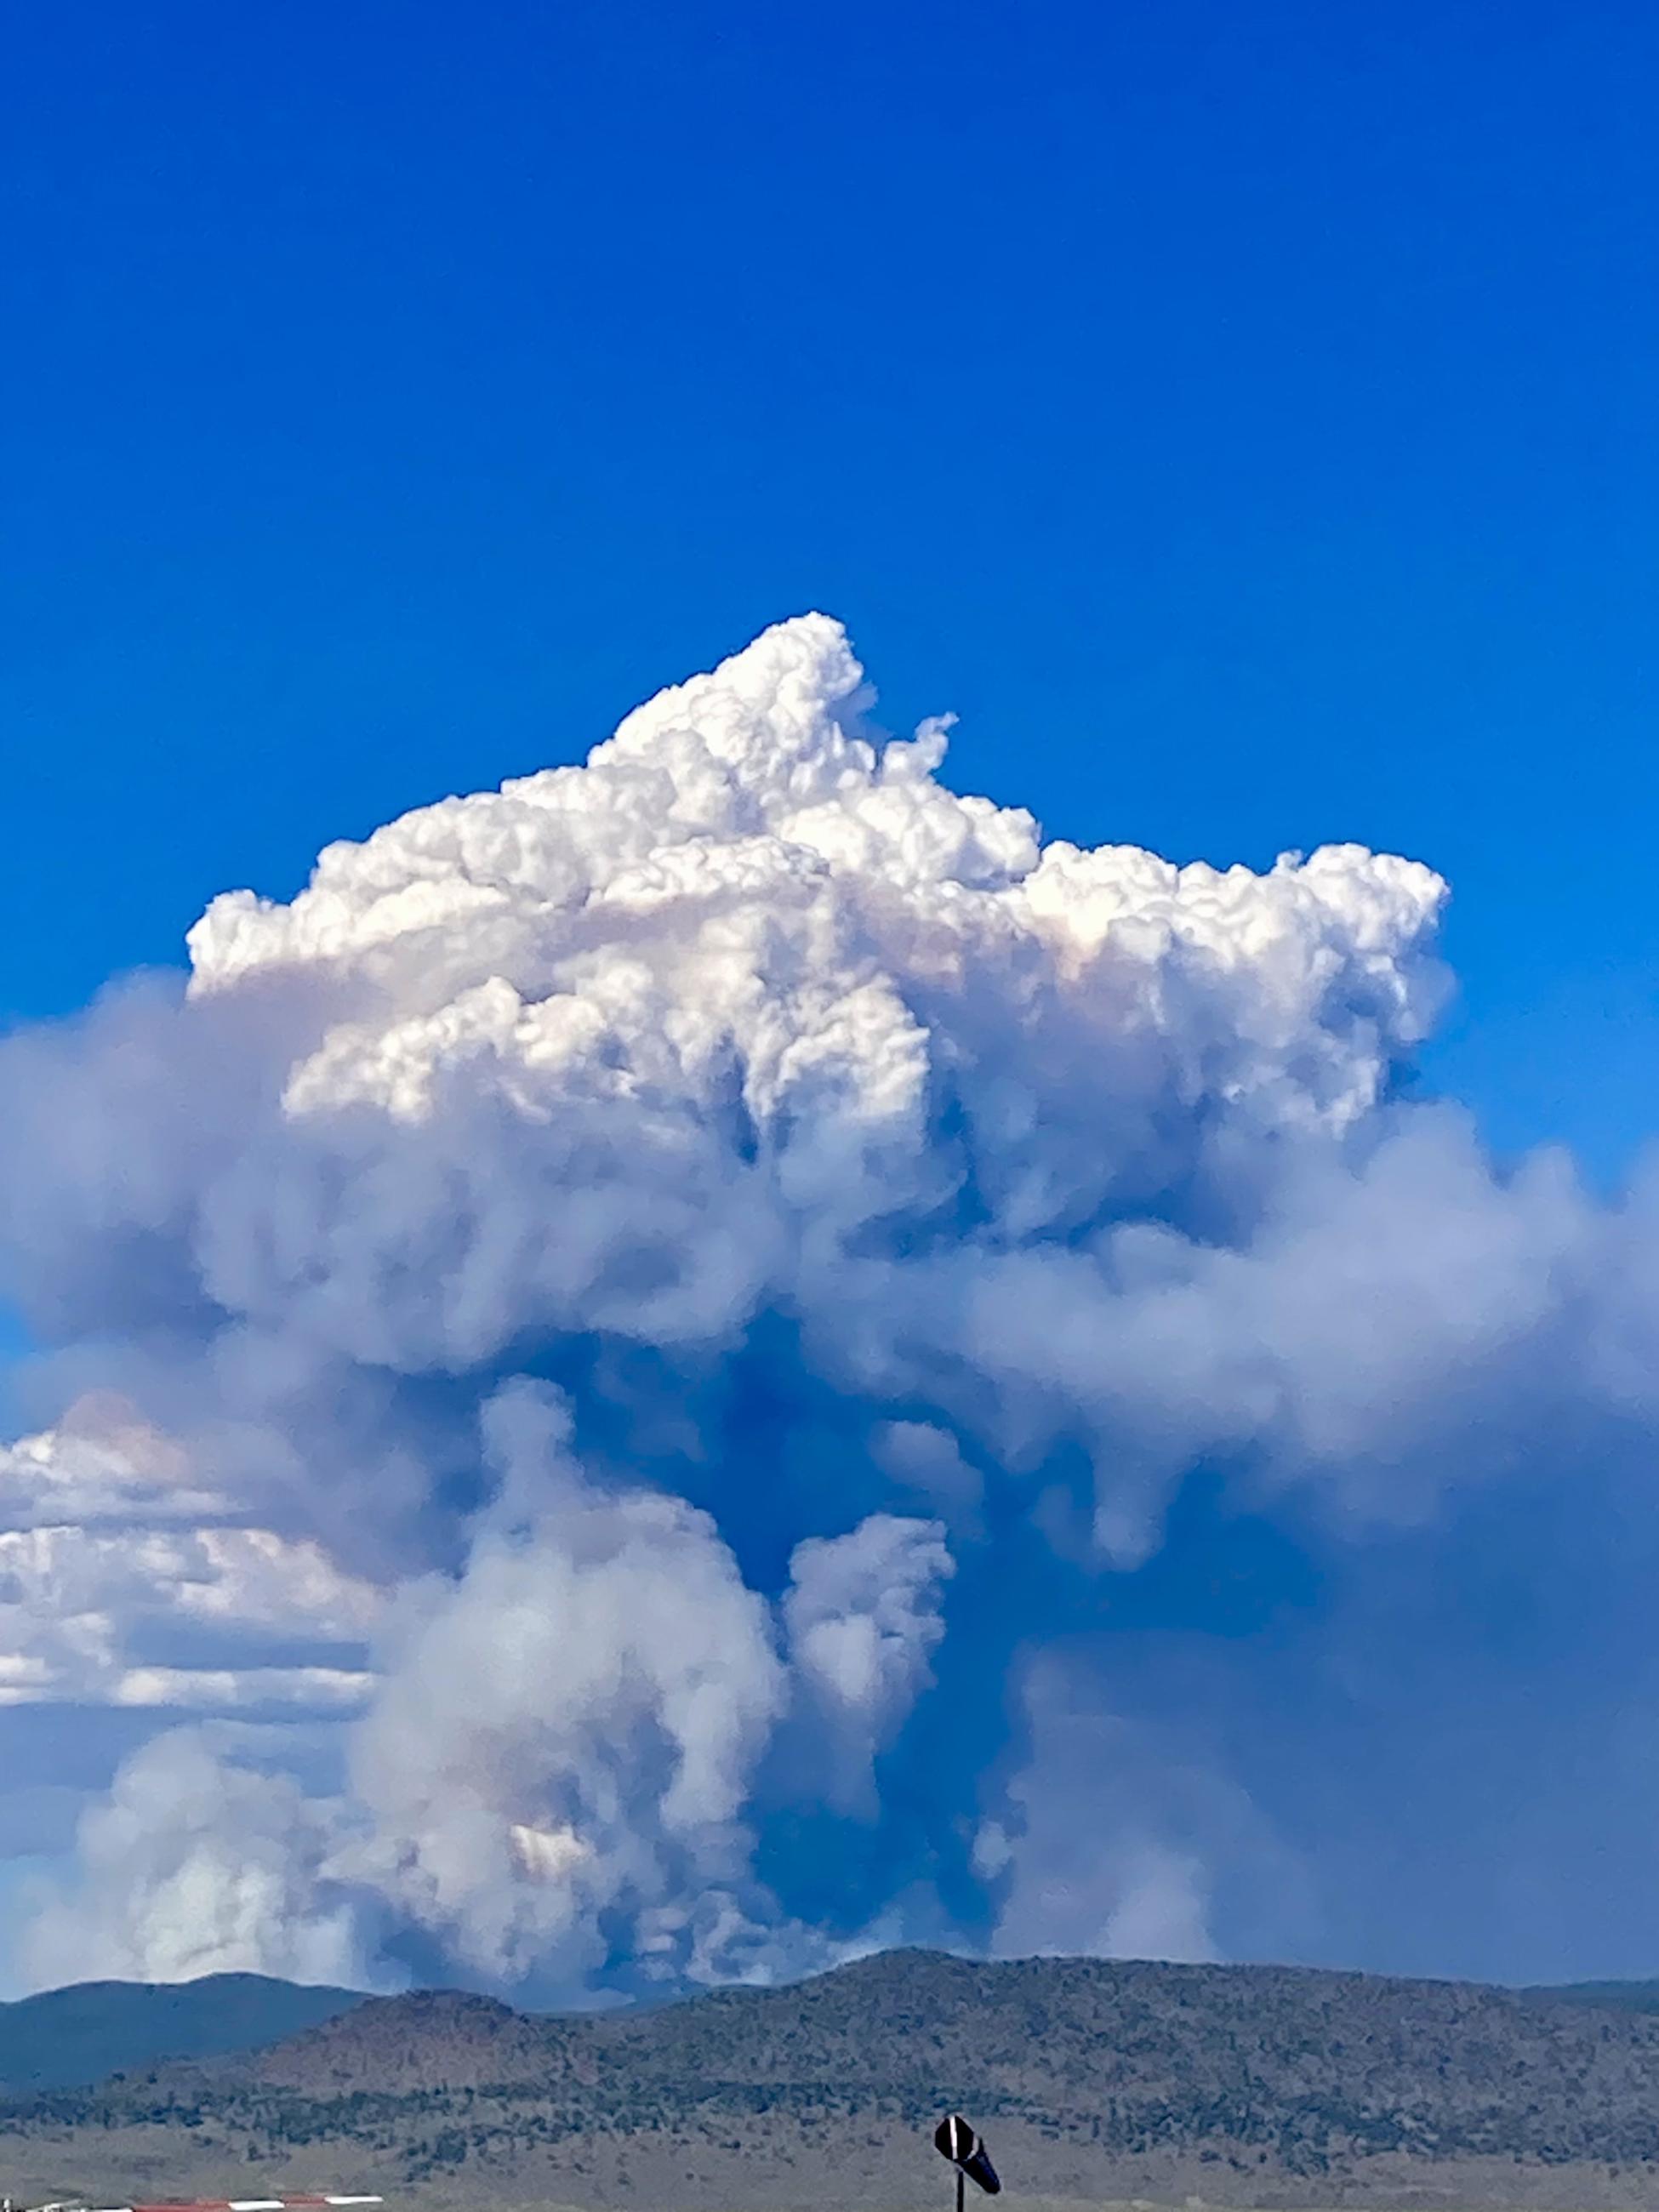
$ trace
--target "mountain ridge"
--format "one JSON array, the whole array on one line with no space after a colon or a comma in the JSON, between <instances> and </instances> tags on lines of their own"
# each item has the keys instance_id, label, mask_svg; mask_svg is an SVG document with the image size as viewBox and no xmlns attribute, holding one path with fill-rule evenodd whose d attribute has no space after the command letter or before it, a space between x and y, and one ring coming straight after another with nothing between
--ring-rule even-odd
<instances>
[{"instance_id":1,"label":"mountain ridge","mask_svg":"<svg viewBox=\"0 0 1659 2212\"><path fill-rule=\"evenodd\" d=\"M113 2075L173 2061L210 2057L277 2042L319 2024L362 2001L362 1993L328 1985L300 1984L252 1973L220 1973L179 1983L150 1983L110 1979L77 1983L0 2002L0 2097L84 2086Z\"/></svg>"},{"instance_id":2,"label":"mountain ridge","mask_svg":"<svg viewBox=\"0 0 1659 2212\"><path fill-rule=\"evenodd\" d=\"M810 2204L905 2208L936 2201L942 2177L928 2137L940 2111L957 2106L985 2129L1012 2195L1075 2204L1129 2199L1248 2205L1430 2204L1659 2208L1659 2020L1640 2012L1453 1981L1393 1979L1317 1969L1057 1959L990 1963L909 1950L880 1954L783 1988L722 1988L665 2007L542 2016L455 1990L365 1997L272 2045L155 2068L145 2077L15 2100L0 2111L0 2166L44 2194L158 2180L169 2191L276 2189L332 2178L435 2204L483 2193L497 2204L652 2205L656 2212L784 2212Z\"/></svg>"}]
</instances>

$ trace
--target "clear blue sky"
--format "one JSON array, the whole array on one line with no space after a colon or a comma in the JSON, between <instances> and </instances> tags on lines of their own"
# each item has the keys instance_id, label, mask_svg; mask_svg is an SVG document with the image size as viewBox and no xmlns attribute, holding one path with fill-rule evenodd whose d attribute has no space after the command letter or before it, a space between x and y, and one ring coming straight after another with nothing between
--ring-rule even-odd
<instances>
[{"instance_id":1,"label":"clear blue sky","mask_svg":"<svg viewBox=\"0 0 1659 2212\"><path fill-rule=\"evenodd\" d=\"M1330 6L1304 0L791 7L634 1L288 0L282 7L21 0L0 83L4 509L0 661L12 835L0 885L0 1008L11 1016L70 1008L122 966L178 957L182 928L222 886L292 891L319 845L432 796L580 753L634 699L808 605L848 621L897 722L957 709L956 780L1036 806L1052 831L1224 860L1349 837L1421 854L1451 875L1463 1010L1431 1073L1474 1101L1502 1147L1563 1135L1610 1176L1651 1123L1659 908L1651 891L1658 473L1658 16L1633 4Z\"/></svg>"}]
</instances>

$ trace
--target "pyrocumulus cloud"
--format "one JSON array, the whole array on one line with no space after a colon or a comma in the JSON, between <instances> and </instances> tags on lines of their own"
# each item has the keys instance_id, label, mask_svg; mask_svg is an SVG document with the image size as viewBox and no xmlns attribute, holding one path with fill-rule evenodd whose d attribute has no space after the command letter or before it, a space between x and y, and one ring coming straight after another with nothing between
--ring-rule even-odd
<instances>
[{"instance_id":1,"label":"pyrocumulus cloud","mask_svg":"<svg viewBox=\"0 0 1659 2212\"><path fill-rule=\"evenodd\" d=\"M1331 1893L1363 1874L1267 1752L1274 1710L1306 1757L1393 1758L1435 1724L1423 1683L1385 1692L1387 1593L1466 1557L1483 1513L1534 1528L1582 1468L1644 1468L1659 1418L1654 1187L1602 1206L1552 1157L1496 1173L1464 1118L1403 1082L1447 991L1433 943L1445 887L1426 866L1343 844L1255 873L1042 841L1030 817L949 789L943 720L890 743L840 627L810 615L639 708L581 765L423 808L322 858L292 904L224 896L190 932L190 977L118 983L82 1018L0 1046L0 1264L37 1341L38 1431L0 1451L0 1723L62 1845L15 1928L14 1983L242 1968L381 1983L447 1975L562 2001L609 1989L792 1972L884 1940L1207 1955L1362 1941ZM75 1716L88 1749L70 1774L28 1716L47 1704ZM1296 1652L1272 1622L1295 1597Z\"/></svg>"}]
</instances>

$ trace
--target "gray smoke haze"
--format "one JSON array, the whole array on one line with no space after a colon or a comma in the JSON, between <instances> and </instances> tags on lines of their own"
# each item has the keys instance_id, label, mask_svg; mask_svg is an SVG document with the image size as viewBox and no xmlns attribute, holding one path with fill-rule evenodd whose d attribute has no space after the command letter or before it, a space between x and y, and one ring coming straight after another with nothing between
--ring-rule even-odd
<instances>
[{"instance_id":1,"label":"gray smoke haze","mask_svg":"<svg viewBox=\"0 0 1659 2212\"><path fill-rule=\"evenodd\" d=\"M1345 845L1255 874L1042 842L1030 817L945 787L944 722L887 743L841 629L812 615L634 712L587 762L422 809L322 858L291 905L228 895L190 933L191 975L119 983L83 1016L0 1046L0 1267L35 1337L39 1431L0 1451L0 1745L54 1821L10 1942L15 1985L239 1967L364 1982L443 1974L563 2001L658 1982L769 1977L902 1937L992 1949L1326 1956L1475 1971L1595 1970L1618 1930L1659 1948L1655 1907L1632 1908L1646 1843L1595 1851L1659 1815L1645 1592L1659 1407L1659 1183L1598 1205L1559 1157L1499 1175L1455 1108L1407 1101L1401 1084L1447 992L1433 939L1445 887L1427 867ZM1535 1766L1575 1759L1577 1826Z\"/></svg>"}]
</instances>

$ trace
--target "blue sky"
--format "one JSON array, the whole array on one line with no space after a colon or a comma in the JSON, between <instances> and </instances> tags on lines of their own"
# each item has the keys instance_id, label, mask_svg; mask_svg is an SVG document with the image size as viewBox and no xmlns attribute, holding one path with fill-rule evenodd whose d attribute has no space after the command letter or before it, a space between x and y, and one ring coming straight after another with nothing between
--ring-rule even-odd
<instances>
[{"instance_id":1,"label":"blue sky","mask_svg":"<svg viewBox=\"0 0 1659 2212\"><path fill-rule=\"evenodd\" d=\"M1465 999L1430 1073L1475 1103L1500 1147L1564 1137L1613 1176L1648 1129L1659 930L1648 884L1656 562L1654 21L1647 9L1411 4L1377 16L1304 4L770 9L622 4L133 9L68 0L15 15L0 121L6 199L4 705L15 836L0 891L0 1006L15 1016L73 1007L116 969L178 957L182 928L221 886L291 891L324 838L361 832L409 804L583 751L627 703L809 605L841 616L882 682L890 720L955 708L954 781L1038 806L1051 832L1230 860L1347 837L1430 858L1456 889L1449 940Z\"/></svg>"}]
</instances>

